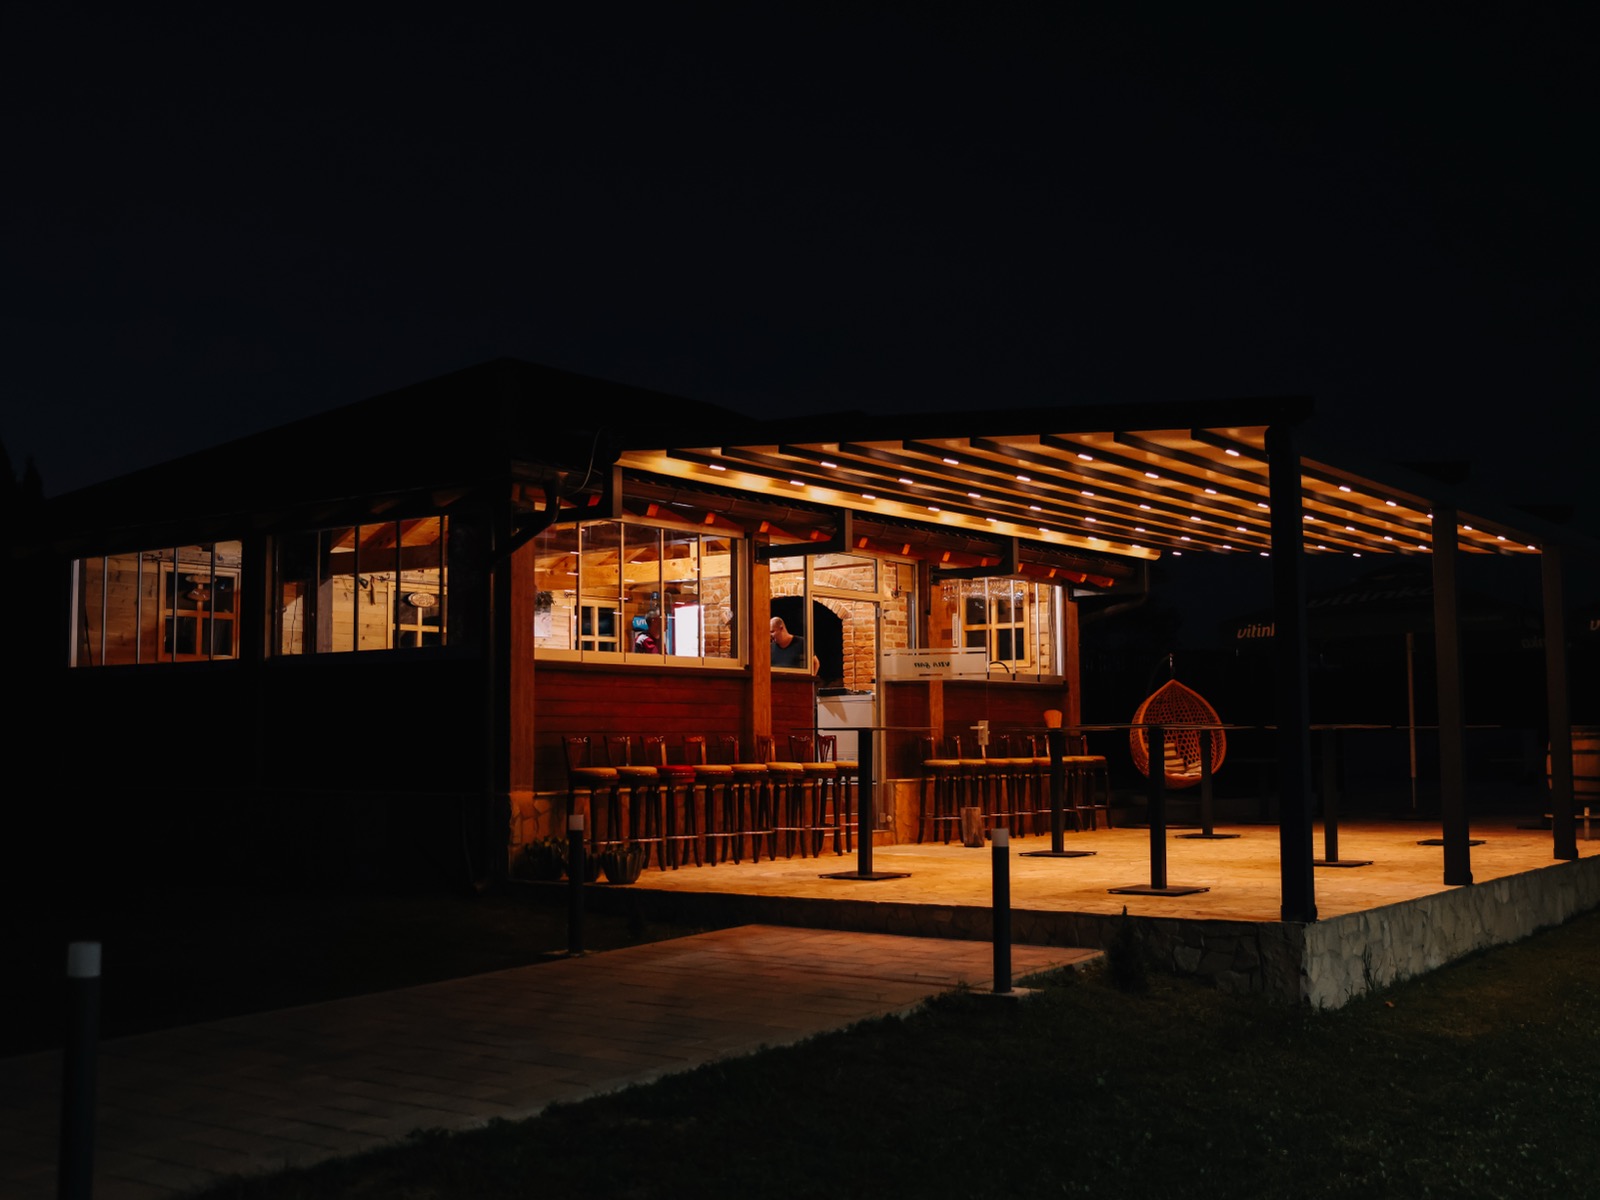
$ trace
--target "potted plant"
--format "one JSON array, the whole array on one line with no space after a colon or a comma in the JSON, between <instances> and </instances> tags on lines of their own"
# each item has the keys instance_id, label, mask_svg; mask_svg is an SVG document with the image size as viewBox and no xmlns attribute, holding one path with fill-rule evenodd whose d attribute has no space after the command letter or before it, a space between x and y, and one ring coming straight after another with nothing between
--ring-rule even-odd
<instances>
[{"instance_id":1,"label":"potted plant","mask_svg":"<svg viewBox=\"0 0 1600 1200\"><path fill-rule=\"evenodd\" d=\"M513 874L518 878L540 881L551 881L563 878L566 868L566 840L553 837L544 837L529 843L524 846L513 868Z\"/></svg>"},{"instance_id":2,"label":"potted plant","mask_svg":"<svg viewBox=\"0 0 1600 1200\"><path fill-rule=\"evenodd\" d=\"M596 856L608 882L614 884L631 884L637 880L642 870L646 854L646 847L637 843L630 842L611 846Z\"/></svg>"}]
</instances>

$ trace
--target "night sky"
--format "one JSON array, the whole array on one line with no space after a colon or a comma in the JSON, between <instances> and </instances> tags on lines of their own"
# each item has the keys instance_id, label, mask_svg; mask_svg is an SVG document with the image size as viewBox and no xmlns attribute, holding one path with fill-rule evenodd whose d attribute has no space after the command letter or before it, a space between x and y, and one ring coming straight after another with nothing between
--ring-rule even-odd
<instances>
[{"instance_id":1,"label":"night sky","mask_svg":"<svg viewBox=\"0 0 1600 1200\"><path fill-rule=\"evenodd\" d=\"M502 19L444 10L372 24L320 13L310 24L218 8L87 17L57 5L7 16L1 75L6 117L2 287L7 375L0 434L16 464L33 454L50 494L494 357L512 356L758 412L897 411L1290 393L1314 396L1322 422L1392 459L1465 458L1511 500L1568 500L1600 512L1585 492L1596 436L1596 43L1582 9L1387 6L1380 18L1193 5L1084 14L1071 5L599 5Z\"/></svg>"}]
</instances>

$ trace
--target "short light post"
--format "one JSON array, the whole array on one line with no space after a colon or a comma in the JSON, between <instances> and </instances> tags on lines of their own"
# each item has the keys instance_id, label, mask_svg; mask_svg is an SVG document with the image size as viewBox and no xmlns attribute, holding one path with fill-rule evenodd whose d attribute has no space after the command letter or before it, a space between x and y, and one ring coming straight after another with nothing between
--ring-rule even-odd
<instances>
[{"instance_id":1,"label":"short light post","mask_svg":"<svg viewBox=\"0 0 1600 1200\"><path fill-rule=\"evenodd\" d=\"M1010 887L1009 872L1009 828L997 827L991 833L993 937L994 947L993 991L1001 995L1012 992L1011 973Z\"/></svg>"},{"instance_id":2,"label":"short light post","mask_svg":"<svg viewBox=\"0 0 1600 1200\"><path fill-rule=\"evenodd\" d=\"M58 1168L58 1196L63 1200L88 1200L92 1190L96 1067L100 998L101 944L97 942L73 942L67 948L67 1018L63 1062L61 1123Z\"/></svg>"},{"instance_id":3,"label":"short light post","mask_svg":"<svg viewBox=\"0 0 1600 1200\"><path fill-rule=\"evenodd\" d=\"M575 956L583 953L584 887L586 873L584 836L585 818L580 812L568 816L568 836L567 861L569 911L568 916L568 955Z\"/></svg>"}]
</instances>

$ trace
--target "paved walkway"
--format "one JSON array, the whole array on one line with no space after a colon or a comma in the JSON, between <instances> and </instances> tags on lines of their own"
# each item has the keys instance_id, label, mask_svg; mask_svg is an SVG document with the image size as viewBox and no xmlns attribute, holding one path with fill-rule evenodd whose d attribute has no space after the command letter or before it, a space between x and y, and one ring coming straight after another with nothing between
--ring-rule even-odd
<instances>
[{"instance_id":1,"label":"paved walkway","mask_svg":"<svg viewBox=\"0 0 1600 1200\"><path fill-rule=\"evenodd\" d=\"M396 991L107 1041L99 1048L94 1193L96 1200L143 1200L188 1192L231 1174L266 1172L369 1150L422 1128L465 1129L498 1118L527 1118L554 1102L572 1101L908 1009L962 984L992 992L993 948L987 943L758 926L742 927ZM55 1197L62 1056L52 1052L0 1060L0 1193L11 1200ZM1013 978L1098 957L1088 950L1014 946Z\"/></svg>"}]
</instances>

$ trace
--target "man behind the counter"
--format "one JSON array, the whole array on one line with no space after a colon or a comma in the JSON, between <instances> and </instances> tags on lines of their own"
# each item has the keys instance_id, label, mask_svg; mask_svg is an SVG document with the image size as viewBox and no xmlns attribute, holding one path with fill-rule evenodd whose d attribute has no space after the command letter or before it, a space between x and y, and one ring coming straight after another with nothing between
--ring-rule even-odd
<instances>
[{"instance_id":1,"label":"man behind the counter","mask_svg":"<svg viewBox=\"0 0 1600 1200\"><path fill-rule=\"evenodd\" d=\"M782 667L805 668L808 663L804 638L791 634L782 618L774 616L769 623L772 644L771 665L775 668ZM811 673L816 674L819 668L819 661L815 655L810 655L809 663Z\"/></svg>"}]
</instances>

